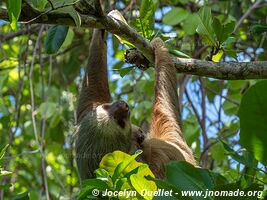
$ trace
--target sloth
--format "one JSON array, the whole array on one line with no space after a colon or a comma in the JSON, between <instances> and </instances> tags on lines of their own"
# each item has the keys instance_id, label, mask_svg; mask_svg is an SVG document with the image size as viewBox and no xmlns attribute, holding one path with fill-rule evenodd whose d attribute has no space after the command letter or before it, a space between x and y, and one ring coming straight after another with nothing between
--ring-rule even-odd
<instances>
[{"instance_id":1,"label":"sloth","mask_svg":"<svg viewBox=\"0 0 267 200\"><path fill-rule=\"evenodd\" d=\"M149 131L145 133L138 127L131 124L130 117L130 109L126 102L122 101L111 102L111 97L108 84L107 63L107 53L104 30L94 29L92 39L90 45L88 63L83 80L81 92L78 103L77 110L77 130L75 136L75 142L76 158L79 175L82 180L94 177L94 172L98 167L100 160L106 154L118 150L129 153L140 148L144 152L139 156L139 160L149 164L150 168L157 178L164 178L164 165L172 160L184 160L196 166L197 165L192 152L184 140L179 117L178 96L176 90L177 85L176 70L172 59L167 50L164 46L164 42L159 38L154 39L151 43L155 57L155 87L154 85L155 97L152 112L152 120Z\"/></svg>"}]
</instances>

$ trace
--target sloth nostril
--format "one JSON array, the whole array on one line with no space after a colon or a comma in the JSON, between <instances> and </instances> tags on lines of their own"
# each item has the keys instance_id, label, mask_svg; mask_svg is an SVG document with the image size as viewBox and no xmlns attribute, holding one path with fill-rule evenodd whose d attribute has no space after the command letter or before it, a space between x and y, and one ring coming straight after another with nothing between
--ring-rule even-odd
<instances>
[{"instance_id":1,"label":"sloth nostril","mask_svg":"<svg viewBox=\"0 0 267 200\"><path fill-rule=\"evenodd\" d=\"M119 104L119 108L124 111L128 111L129 109L129 107L127 103L123 101L120 101Z\"/></svg>"}]
</instances>

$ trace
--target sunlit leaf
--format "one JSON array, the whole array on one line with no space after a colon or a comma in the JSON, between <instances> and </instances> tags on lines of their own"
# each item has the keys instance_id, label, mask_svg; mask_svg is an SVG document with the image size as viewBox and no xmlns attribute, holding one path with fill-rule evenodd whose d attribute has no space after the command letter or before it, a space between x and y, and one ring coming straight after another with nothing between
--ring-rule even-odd
<instances>
[{"instance_id":1,"label":"sunlit leaf","mask_svg":"<svg viewBox=\"0 0 267 200\"><path fill-rule=\"evenodd\" d=\"M0 156L0 160L2 160L5 154L6 150L7 149L9 145L8 144L3 148L1 149Z\"/></svg>"},{"instance_id":2,"label":"sunlit leaf","mask_svg":"<svg viewBox=\"0 0 267 200\"><path fill-rule=\"evenodd\" d=\"M199 12L198 10L199 24L197 28L197 32L205 39L205 42L214 46L216 46L215 34L212 25L213 19L211 13L211 8L207 6L203 6L205 7L200 8Z\"/></svg>"},{"instance_id":3,"label":"sunlit leaf","mask_svg":"<svg viewBox=\"0 0 267 200\"><path fill-rule=\"evenodd\" d=\"M150 40L154 29L154 1L152 0L143 0L142 2L141 0L140 16L137 18L131 21L131 26L135 28L137 32L144 36L146 39Z\"/></svg>"},{"instance_id":4,"label":"sunlit leaf","mask_svg":"<svg viewBox=\"0 0 267 200\"><path fill-rule=\"evenodd\" d=\"M218 53L212 56L212 61L215 62L219 62L222 57L224 52L221 50L219 51L218 52Z\"/></svg>"},{"instance_id":5,"label":"sunlit leaf","mask_svg":"<svg viewBox=\"0 0 267 200\"><path fill-rule=\"evenodd\" d=\"M8 12L10 23L11 21L10 25L12 29L12 30L16 31L17 29L17 22L19 18L21 11L21 6L22 0L8 0Z\"/></svg>"},{"instance_id":6,"label":"sunlit leaf","mask_svg":"<svg viewBox=\"0 0 267 200\"><path fill-rule=\"evenodd\" d=\"M144 190L145 190L150 192L158 190L156 184L152 181L146 179L145 177L138 174L134 174L130 176L130 179L131 183L137 192L138 192L141 196ZM153 194L152 196L148 194L143 196L146 200L152 200L153 198Z\"/></svg>"}]
</instances>

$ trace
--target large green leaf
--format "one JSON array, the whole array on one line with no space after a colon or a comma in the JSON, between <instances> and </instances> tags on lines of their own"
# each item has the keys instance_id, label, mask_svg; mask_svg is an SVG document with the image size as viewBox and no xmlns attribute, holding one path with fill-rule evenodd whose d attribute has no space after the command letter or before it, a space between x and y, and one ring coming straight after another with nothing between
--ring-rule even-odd
<instances>
[{"instance_id":1,"label":"large green leaf","mask_svg":"<svg viewBox=\"0 0 267 200\"><path fill-rule=\"evenodd\" d=\"M266 143L267 139L267 81L260 81L247 90L242 99L240 107L238 113L239 118L240 116L240 144L244 147L254 152L256 158L261 161L265 164L267 164L267 147Z\"/></svg>"},{"instance_id":2,"label":"large green leaf","mask_svg":"<svg viewBox=\"0 0 267 200\"><path fill-rule=\"evenodd\" d=\"M60 48L63 43L64 42L68 32L68 27L60 25L54 25L50 27L46 37L45 43L45 47L46 53L51 54L56 53Z\"/></svg>"},{"instance_id":3,"label":"large green leaf","mask_svg":"<svg viewBox=\"0 0 267 200\"><path fill-rule=\"evenodd\" d=\"M145 38L150 39L151 39L152 34L154 29L154 1L152 0L143 0L141 4L140 10L140 14L139 18L136 19L131 22L131 26L132 26L136 29L138 33L142 34Z\"/></svg>"},{"instance_id":4,"label":"large green leaf","mask_svg":"<svg viewBox=\"0 0 267 200\"><path fill-rule=\"evenodd\" d=\"M130 176L130 180L132 185L138 193L144 197L144 199L150 200L150 199L152 200L154 195L150 195L146 193L144 193L144 191L148 191L150 192L155 191L157 190L157 186L156 186L155 182L148 180L143 176L139 174L134 174Z\"/></svg>"},{"instance_id":5,"label":"large green leaf","mask_svg":"<svg viewBox=\"0 0 267 200\"><path fill-rule=\"evenodd\" d=\"M109 188L107 184L104 181L96 179L86 179L88 180L84 180L82 183L84 187L80 192L78 198L78 200L89 199L90 199L91 196L92 199L97 197L93 196L93 195L97 195L97 192L103 191Z\"/></svg>"},{"instance_id":6,"label":"large green leaf","mask_svg":"<svg viewBox=\"0 0 267 200\"><path fill-rule=\"evenodd\" d=\"M218 41L221 42L222 38L223 31L223 27L219 19L218 18L214 18L212 24L213 29L216 35Z\"/></svg>"},{"instance_id":7,"label":"large green leaf","mask_svg":"<svg viewBox=\"0 0 267 200\"><path fill-rule=\"evenodd\" d=\"M114 173L112 177L112 179L115 183L115 180L119 178L122 175L132 170L142 164L135 161L135 158L139 155L140 155L141 151L131 156L119 163L116 167L114 171ZM119 154L124 153L119 151L116 153ZM128 167L129 165L129 169Z\"/></svg>"},{"instance_id":8,"label":"large green leaf","mask_svg":"<svg viewBox=\"0 0 267 200\"><path fill-rule=\"evenodd\" d=\"M199 24L197 28L197 32L203 37L204 41L205 42L214 46L216 46L215 34L212 26L213 20L211 13L211 8L207 6L203 6L198 12L199 22Z\"/></svg>"},{"instance_id":9,"label":"large green leaf","mask_svg":"<svg viewBox=\"0 0 267 200\"><path fill-rule=\"evenodd\" d=\"M114 152L106 154L102 159L99 165L101 169L102 168L105 169L112 177L113 175L112 179L114 180L120 176L122 172L126 174L135 168L143 164L134 160L138 154L131 156L123 152L119 151L114 151ZM131 164L130 166L128 165Z\"/></svg>"},{"instance_id":10,"label":"large green leaf","mask_svg":"<svg viewBox=\"0 0 267 200\"><path fill-rule=\"evenodd\" d=\"M21 11L21 5L22 1L20 0L8 0L8 11L9 19L11 23L10 25L13 31L17 30L17 22L19 18Z\"/></svg>"},{"instance_id":11,"label":"large green leaf","mask_svg":"<svg viewBox=\"0 0 267 200\"><path fill-rule=\"evenodd\" d=\"M182 161L178 162L177 161L173 161L166 165L166 176L167 182L171 184L176 186L179 190L184 191L204 191L204 192L208 189L212 189L213 185L213 180L211 175L208 170L199 168L196 168L190 164L186 162ZM195 196L196 197L192 197L192 199L199 199L199 197ZM210 199L209 197L206 199Z\"/></svg>"},{"instance_id":12,"label":"large green leaf","mask_svg":"<svg viewBox=\"0 0 267 200\"><path fill-rule=\"evenodd\" d=\"M183 24L183 30L184 30L186 34L192 35L196 33L196 30L198 26L198 15L195 13L190 14L192 13L190 13L184 21Z\"/></svg>"},{"instance_id":13,"label":"large green leaf","mask_svg":"<svg viewBox=\"0 0 267 200\"><path fill-rule=\"evenodd\" d=\"M163 23L169 25L176 25L180 23L181 22L186 19L189 14L189 12L188 11L184 9L179 7L175 7L163 16Z\"/></svg>"}]
</instances>

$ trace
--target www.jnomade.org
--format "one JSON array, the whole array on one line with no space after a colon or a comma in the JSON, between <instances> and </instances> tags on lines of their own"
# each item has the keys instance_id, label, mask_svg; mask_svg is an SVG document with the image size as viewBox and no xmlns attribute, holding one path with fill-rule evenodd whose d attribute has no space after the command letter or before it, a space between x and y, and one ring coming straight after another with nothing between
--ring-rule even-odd
<instances>
[{"instance_id":1,"label":"www.jnomade.org","mask_svg":"<svg viewBox=\"0 0 267 200\"><path fill-rule=\"evenodd\" d=\"M144 196L165 196L165 197L169 196L178 195L178 193L174 192L171 190L159 189L155 191L150 191L146 189L141 190L140 194L137 193L137 191L125 190L127 189L120 191L111 191L106 189L106 190L100 192L99 190L95 189L92 194L97 197L101 192L101 196L114 197L125 197L127 198L139 196L139 195ZM200 196L205 198L218 196L217 197L223 196L228 197L246 197L246 196L262 198L262 191L245 191L238 189L234 191L216 191L208 190L208 189L205 191L181 191L180 195L183 196Z\"/></svg>"}]
</instances>

